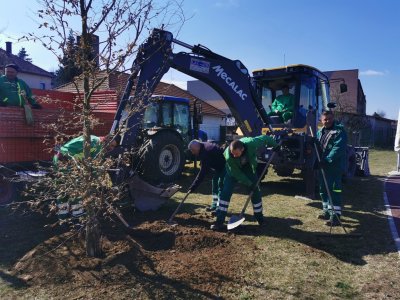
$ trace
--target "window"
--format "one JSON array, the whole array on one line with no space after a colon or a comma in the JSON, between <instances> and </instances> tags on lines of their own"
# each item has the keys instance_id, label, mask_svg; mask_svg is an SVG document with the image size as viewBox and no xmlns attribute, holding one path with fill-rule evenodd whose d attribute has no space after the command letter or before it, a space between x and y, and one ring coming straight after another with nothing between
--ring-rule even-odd
<instances>
[{"instance_id":1,"label":"window","mask_svg":"<svg viewBox=\"0 0 400 300\"><path fill-rule=\"evenodd\" d=\"M304 110L312 109L316 109L317 107L316 94L316 78L314 77L303 77L301 81L300 96L299 107L299 111Z\"/></svg>"},{"instance_id":2,"label":"window","mask_svg":"<svg viewBox=\"0 0 400 300\"><path fill-rule=\"evenodd\" d=\"M171 127L172 125L172 110L171 103L166 102L162 104L162 121L161 126L167 127Z\"/></svg>"},{"instance_id":3,"label":"window","mask_svg":"<svg viewBox=\"0 0 400 300\"><path fill-rule=\"evenodd\" d=\"M188 135L189 127L189 109L188 105L184 104L175 103L174 106L174 114L173 112L174 118L174 128L175 128L184 136Z\"/></svg>"},{"instance_id":4,"label":"window","mask_svg":"<svg viewBox=\"0 0 400 300\"><path fill-rule=\"evenodd\" d=\"M158 125L158 120L159 108L158 103L150 103L146 108L143 119L144 128L150 128L154 127Z\"/></svg>"},{"instance_id":5,"label":"window","mask_svg":"<svg viewBox=\"0 0 400 300\"><path fill-rule=\"evenodd\" d=\"M327 82L322 80L320 80L319 83L319 91L320 89L318 96L318 114L317 118L319 119L321 115L323 110L328 110L327 105L330 101L329 94L329 86Z\"/></svg>"},{"instance_id":6,"label":"window","mask_svg":"<svg viewBox=\"0 0 400 300\"><path fill-rule=\"evenodd\" d=\"M40 82L40 89L45 90L46 88L46 84L44 82Z\"/></svg>"}]
</instances>

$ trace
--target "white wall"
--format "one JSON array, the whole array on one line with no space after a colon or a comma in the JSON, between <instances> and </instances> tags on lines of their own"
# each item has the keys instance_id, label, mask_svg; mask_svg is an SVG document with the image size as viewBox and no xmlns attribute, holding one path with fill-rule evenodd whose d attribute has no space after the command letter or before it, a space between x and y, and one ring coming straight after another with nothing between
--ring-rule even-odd
<instances>
[{"instance_id":1,"label":"white wall","mask_svg":"<svg viewBox=\"0 0 400 300\"><path fill-rule=\"evenodd\" d=\"M206 132L208 136L208 139L219 141L220 141L220 126L224 126L225 125L225 121L223 118L215 116L209 115L203 115L203 124L200 124L200 129Z\"/></svg>"},{"instance_id":2,"label":"white wall","mask_svg":"<svg viewBox=\"0 0 400 300\"><path fill-rule=\"evenodd\" d=\"M30 74L21 72L18 73L18 78L19 78L26 82L30 88L42 89L41 83L44 83L45 85L45 89L47 89L48 90L52 88L51 83L51 78L43 76Z\"/></svg>"}]
</instances>

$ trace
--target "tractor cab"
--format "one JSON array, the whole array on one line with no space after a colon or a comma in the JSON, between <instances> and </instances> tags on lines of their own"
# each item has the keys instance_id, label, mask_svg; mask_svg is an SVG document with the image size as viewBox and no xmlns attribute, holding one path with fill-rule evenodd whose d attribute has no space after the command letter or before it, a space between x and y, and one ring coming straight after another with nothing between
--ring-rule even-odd
<instances>
[{"instance_id":1,"label":"tractor cab","mask_svg":"<svg viewBox=\"0 0 400 300\"><path fill-rule=\"evenodd\" d=\"M185 143L187 143L189 139L191 125L189 99L167 96L153 96L149 105L146 107L143 118L143 128L146 130L157 131L163 129L170 129L176 131L181 136Z\"/></svg>"},{"instance_id":2,"label":"tractor cab","mask_svg":"<svg viewBox=\"0 0 400 300\"><path fill-rule=\"evenodd\" d=\"M315 68L304 65L290 65L290 66L271 69L261 69L253 72L253 77L258 95L265 110L269 116L273 127L287 127L296 129L307 128L311 125L314 131L322 111L327 109L329 101L329 82L327 77L320 71ZM310 112L313 117L310 119Z\"/></svg>"}]
</instances>

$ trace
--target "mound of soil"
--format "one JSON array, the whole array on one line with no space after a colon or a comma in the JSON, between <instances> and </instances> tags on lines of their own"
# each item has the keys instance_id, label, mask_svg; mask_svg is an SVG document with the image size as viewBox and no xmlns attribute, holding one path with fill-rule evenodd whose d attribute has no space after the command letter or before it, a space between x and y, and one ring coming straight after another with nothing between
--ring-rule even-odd
<instances>
[{"instance_id":1,"label":"mound of soil","mask_svg":"<svg viewBox=\"0 0 400 300\"><path fill-rule=\"evenodd\" d=\"M178 220L179 226L170 226L164 221L145 221L129 232L114 224L105 228L102 243L104 254L102 258L86 258L82 235L69 233L55 236L38 245L16 262L9 273L31 286L49 288L65 284L67 293L62 296L75 297L85 296L89 289L92 297L121 299L126 297L129 290L129 297L162 299L196 297L209 299L218 297L223 290L225 295L241 285L240 269L245 267L241 257L251 250L250 239L222 232L214 232L207 229L210 223L204 215L190 215L180 214Z\"/></svg>"}]
</instances>

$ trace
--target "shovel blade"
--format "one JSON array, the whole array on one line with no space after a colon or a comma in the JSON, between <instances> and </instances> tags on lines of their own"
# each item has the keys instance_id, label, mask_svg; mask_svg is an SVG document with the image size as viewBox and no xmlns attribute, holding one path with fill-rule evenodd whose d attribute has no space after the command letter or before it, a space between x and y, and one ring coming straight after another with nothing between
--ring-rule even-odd
<instances>
[{"instance_id":1,"label":"shovel blade","mask_svg":"<svg viewBox=\"0 0 400 300\"><path fill-rule=\"evenodd\" d=\"M241 215L237 216L232 216L229 221L227 227L228 231L229 230L233 229L239 226L245 221L245 217Z\"/></svg>"}]
</instances>

